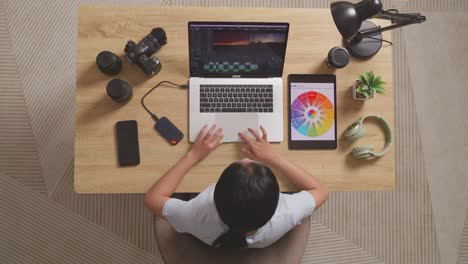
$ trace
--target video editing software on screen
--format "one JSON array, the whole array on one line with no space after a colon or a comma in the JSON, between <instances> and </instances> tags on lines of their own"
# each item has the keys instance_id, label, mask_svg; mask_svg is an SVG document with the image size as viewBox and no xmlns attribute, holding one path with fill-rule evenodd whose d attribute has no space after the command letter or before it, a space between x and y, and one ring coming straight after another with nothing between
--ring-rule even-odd
<instances>
[{"instance_id":1,"label":"video editing software on screen","mask_svg":"<svg viewBox=\"0 0 468 264\"><path fill-rule=\"evenodd\" d=\"M252 76L258 75L279 77L282 73L287 39L288 29L288 25L265 24L261 25L255 24L203 24L191 23L189 28L190 32L190 68L192 76L221 75L233 75Z\"/></svg>"}]
</instances>

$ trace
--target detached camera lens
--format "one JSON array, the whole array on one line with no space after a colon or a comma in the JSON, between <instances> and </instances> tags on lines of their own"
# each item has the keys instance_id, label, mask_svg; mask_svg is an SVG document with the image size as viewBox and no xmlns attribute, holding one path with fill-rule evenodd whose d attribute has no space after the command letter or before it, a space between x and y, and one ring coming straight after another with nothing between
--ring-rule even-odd
<instances>
[{"instance_id":1,"label":"detached camera lens","mask_svg":"<svg viewBox=\"0 0 468 264\"><path fill-rule=\"evenodd\" d=\"M97 55L96 59L96 63L101 72L108 75L115 75L119 73L121 71L122 67L122 63L119 57L115 54L109 51L102 51Z\"/></svg>"},{"instance_id":2,"label":"detached camera lens","mask_svg":"<svg viewBox=\"0 0 468 264\"><path fill-rule=\"evenodd\" d=\"M327 64L329 68L340 69L340 68L344 68L349 62L350 57L348 52L345 48L341 47L333 47L329 52L327 58Z\"/></svg>"}]
</instances>

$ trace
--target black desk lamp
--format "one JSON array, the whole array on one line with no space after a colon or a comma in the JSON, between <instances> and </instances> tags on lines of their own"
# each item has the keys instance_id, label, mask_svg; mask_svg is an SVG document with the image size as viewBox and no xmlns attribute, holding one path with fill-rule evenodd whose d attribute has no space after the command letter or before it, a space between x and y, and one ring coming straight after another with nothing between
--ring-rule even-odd
<instances>
[{"instance_id":1,"label":"black desk lamp","mask_svg":"<svg viewBox=\"0 0 468 264\"><path fill-rule=\"evenodd\" d=\"M340 33L344 39L345 47L351 55L357 58L364 59L370 58L378 52L382 45L382 32L412 24L425 22L426 18L419 13L399 13L396 9L382 10L382 2L379 0L364 0L356 4L343 1L335 2L331 4L331 12L335 23ZM369 18L374 18L390 20L393 24L382 28L367 20Z\"/></svg>"}]
</instances>

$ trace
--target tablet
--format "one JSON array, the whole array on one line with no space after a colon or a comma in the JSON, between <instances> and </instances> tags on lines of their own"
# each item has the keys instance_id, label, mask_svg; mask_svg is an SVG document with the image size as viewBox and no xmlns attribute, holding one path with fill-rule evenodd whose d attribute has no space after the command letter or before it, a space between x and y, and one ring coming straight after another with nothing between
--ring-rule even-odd
<instances>
[{"instance_id":1,"label":"tablet","mask_svg":"<svg viewBox=\"0 0 468 264\"><path fill-rule=\"evenodd\" d=\"M288 102L289 122L288 145L289 149L336 149L337 145L336 106L336 75L293 74L288 76Z\"/></svg>"}]
</instances>

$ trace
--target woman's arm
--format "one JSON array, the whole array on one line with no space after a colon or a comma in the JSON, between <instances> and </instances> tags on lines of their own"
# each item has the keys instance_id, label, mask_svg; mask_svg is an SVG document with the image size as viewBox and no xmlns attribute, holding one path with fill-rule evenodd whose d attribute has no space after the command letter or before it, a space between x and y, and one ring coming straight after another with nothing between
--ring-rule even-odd
<instances>
[{"instance_id":1,"label":"woman's arm","mask_svg":"<svg viewBox=\"0 0 468 264\"><path fill-rule=\"evenodd\" d=\"M261 138L258 133L252 129L248 130L255 136L256 140L251 139L244 134L240 133L240 137L248 144L242 151L248 155L249 157L257 160L274 169L286 177L301 190L306 190L312 194L316 202L316 208L320 207L328 198L328 190L327 186L321 183L314 177L304 170L278 154L274 152L268 142L266 130L261 126L262 134L263 134Z\"/></svg>"},{"instance_id":2,"label":"woman's arm","mask_svg":"<svg viewBox=\"0 0 468 264\"><path fill-rule=\"evenodd\" d=\"M205 158L222 143L221 141L223 137L222 130L221 128L215 131L216 128L214 124L206 134L206 126L203 127L193 145L187 153L173 166L149 189L144 198L145 205L155 213L160 216L162 216L162 210L165 203L175 191L186 174L194 165Z\"/></svg>"}]
</instances>

